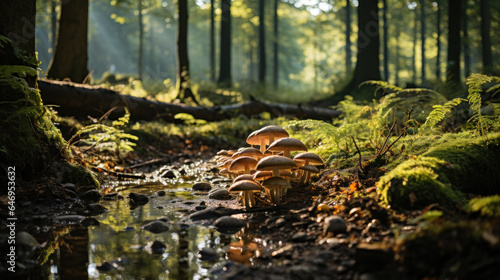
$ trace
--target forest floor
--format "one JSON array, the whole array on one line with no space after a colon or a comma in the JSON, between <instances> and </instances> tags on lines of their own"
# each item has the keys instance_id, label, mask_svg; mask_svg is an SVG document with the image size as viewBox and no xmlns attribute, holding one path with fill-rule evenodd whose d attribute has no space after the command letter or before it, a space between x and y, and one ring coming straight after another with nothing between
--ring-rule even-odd
<instances>
[{"instance_id":1,"label":"forest floor","mask_svg":"<svg viewBox=\"0 0 500 280\"><path fill-rule=\"evenodd\" d=\"M424 279L498 279L500 219L481 217L456 208L432 204L423 209L403 210L380 205L375 182L386 172L383 166L373 166L364 170L365 175L361 177L357 165L342 169L324 168L319 176L315 176L310 184L294 187L287 193L282 206L270 211L245 214L252 235L239 233L241 248L226 255L226 261L210 269L213 279ZM88 204L101 198L92 186L77 186L61 184L58 178L49 176L33 181L18 194L19 211L15 214L21 217L18 230L30 232L39 240L49 240L56 230L50 217L67 213L84 212ZM162 162L179 163L201 160L209 162L219 148L192 142L188 139L174 138L169 152L161 155L162 160L152 165L160 167ZM150 143L140 143L141 153L133 153L122 161L122 165L131 166L157 160L158 150ZM121 159L96 154L102 161L100 166L104 169L110 168ZM118 178L124 174L136 174L142 168L107 173L108 178ZM340 217L340 224L334 229L328 229L326 218L333 215ZM269 203L263 198L258 198L258 206L270 207ZM233 195L233 208L242 209ZM321 204L327 204L327 208L317 207ZM83 199L75 201L75 195ZM209 173L213 174L215 164ZM196 213L194 207L189 212Z\"/></svg>"}]
</instances>

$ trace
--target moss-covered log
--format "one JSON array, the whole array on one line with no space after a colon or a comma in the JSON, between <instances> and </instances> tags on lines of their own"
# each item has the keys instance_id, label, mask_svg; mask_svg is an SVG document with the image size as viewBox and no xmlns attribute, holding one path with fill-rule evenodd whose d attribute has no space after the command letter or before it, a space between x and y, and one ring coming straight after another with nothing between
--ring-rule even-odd
<instances>
[{"instance_id":1,"label":"moss-covered log","mask_svg":"<svg viewBox=\"0 0 500 280\"><path fill-rule=\"evenodd\" d=\"M471 138L471 134L465 133L454 141L445 142L433 147L423 155L409 159L399 165L387 174L380 178L378 185L380 195L383 202L399 208L407 208L422 207L434 203L450 206L463 203L464 193L487 195L500 193L500 175L498 171L500 167L500 133L490 134L484 137Z\"/></svg>"},{"instance_id":2,"label":"moss-covered log","mask_svg":"<svg viewBox=\"0 0 500 280\"><path fill-rule=\"evenodd\" d=\"M122 108L112 113L111 118L123 116L122 107L128 106L132 120L151 120L162 119L168 121L173 121L176 114L181 113L191 114L194 118L210 121L217 121L231 118L240 114L252 116L268 111L273 117L286 115L304 119L308 118L313 119L330 120L339 116L340 112L332 109L295 105L270 103L254 100L240 104L211 107L191 106L161 102L120 94L114 91L98 87L66 82L60 82L48 80L40 80L39 85L43 99L48 104L54 104L59 106L57 109L60 114L66 116L74 116L78 118L87 118L87 116L99 117L111 109L117 106Z\"/></svg>"}]
</instances>

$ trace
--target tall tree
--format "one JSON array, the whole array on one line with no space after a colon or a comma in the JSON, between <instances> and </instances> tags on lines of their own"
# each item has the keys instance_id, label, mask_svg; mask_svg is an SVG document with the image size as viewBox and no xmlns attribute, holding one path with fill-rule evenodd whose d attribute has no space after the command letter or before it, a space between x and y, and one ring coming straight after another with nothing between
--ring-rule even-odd
<instances>
[{"instance_id":1,"label":"tall tree","mask_svg":"<svg viewBox=\"0 0 500 280\"><path fill-rule=\"evenodd\" d=\"M351 45L351 38L350 40L351 34L351 5L350 0L346 0L346 4L345 8L346 14L345 21L346 31L345 29L346 43L345 47L346 53L346 68L347 72L350 72L352 67L352 63L351 56L352 58Z\"/></svg>"},{"instance_id":2,"label":"tall tree","mask_svg":"<svg viewBox=\"0 0 500 280\"><path fill-rule=\"evenodd\" d=\"M57 14L56 10L57 6L57 2L56 0L52 0L51 3L51 27L52 39L51 37L52 48L54 48L56 44L57 25Z\"/></svg>"},{"instance_id":3,"label":"tall tree","mask_svg":"<svg viewBox=\"0 0 500 280\"><path fill-rule=\"evenodd\" d=\"M143 9L142 0L138 0L138 12L139 32L139 41L138 62L138 79L142 81L143 65L143 53L144 33L143 14L142 16Z\"/></svg>"},{"instance_id":4,"label":"tall tree","mask_svg":"<svg viewBox=\"0 0 500 280\"><path fill-rule=\"evenodd\" d=\"M383 60L384 70L384 79L385 81L389 81L389 67L388 42L388 26L387 15L388 11L387 0L383 0L383 11L382 15L383 27L383 54L384 62Z\"/></svg>"},{"instance_id":5,"label":"tall tree","mask_svg":"<svg viewBox=\"0 0 500 280\"><path fill-rule=\"evenodd\" d=\"M460 84L460 58L461 40L460 36L461 8L461 1L448 0L448 49L447 64L446 79L447 83L458 85Z\"/></svg>"},{"instance_id":6,"label":"tall tree","mask_svg":"<svg viewBox=\"0 0 500 280\"><path fill-rule=\"evenodd\" d=\"M414 13L414 17L413 36L413 46L412 65L412 71L413 75L412 77L412 81L415 85L417 82L417 78L416 59L417 46L418 34L418 12L416 6L413 11Z\"/></svg>"},{"instance_id":7,"label":"tall tree","mask_svg":"<svg viewBox=\"0 0 500 280\"><path fill-rule=\"evenodd\" d=\"M461 18L462 18L461 24L462 34L463 59L464 61L464 76L467 77L470 75L471 71L470 67L471 67L470 49L469 45L470 45L468 32L467 15L467 0L461 0L462 2Z\"/></svg>"},{"instance_id":8,"label":"tall tree","mask_svg":"<svg viewBox=\"0 0 500 280\"><path fill-rule=\"evenodd\" d=\"M209 57L210 65L210 77L213 83L214 82L215 82L216 73L215 58L215 0L210 0L210 6L211 4L210 11L210 59Z\"/></svg>"},{"instance_id":9,"label":"tall tree","mask_svg":"<svg viewBox=\"0 0 500 280\"><path fill-rule=\"evenodd\" d=\"M493 64L490 33L490 19L491 17L490 4L489 0L480 0L481 27L482 49L482 56L483 72L488 73L492 70Z\"/></svg>"},{"instance_id":10,"label":"tall tree","mask_svg":"<svg viewBox=\"0 0 500 280\"><path fill-rule=\"evenodd\" d=\"M22 1L0 1L0 35L7 37L12 41L14 47L16 47L22 50L30 57L35 55L35 19L36 9L35 0L26 0ZM0 64L9 64L1 60Z\"/></svg>"},{"instance_id":11,"label":"tall tree","mask_svg":"<svg viewBox=\"0 0 500 280\"><path fill-rule=\"evenodd\" d=\"M437 26L436 35L437 33L436 42L437 47L436 62L436 69L435 76L436 74L436 79L439 80L441 79L441 24L442 4L441 0L436 0L437 6L437 13L436 18L437 16L436 28Z\"/></svg>"},{"instance_id":12,"label":"tall tree","mask_svg":"<svg viewBox=\"0 0 500 280\"><path fill-rule=\"evenodd\" d=\"M188 0L178 0L178 21L177 44L177 84L178 90L177 99L183 102L188 98L191 98L193 102L199 105L196 99L191 90L190 85L190 75L188 53Z\"/></svg>"},{"instance_id":13,"label":"tall tree","mask_svg":"<svg viewBox=\"0 0 500 280\"><path fill-rule=\"evenodd\" d=\"M231 39L232 41L231 32L231 0L221 0L221 7L222 13L220 33L220 57L218 86L230 87L232 83L231 74Z\"/></svg>"},{"instance_id":14,"label":"tall tree","mask_svg":"<svg viewBox=\"0 0 500 280\"><path fill-rule=\"evenodd\" d=\"M276 90L277 89L279 84L278 67L279 56L278 49L278 42L279 36L278 31L278 8L280 0L274 0L274 12L273 16L274 22L274 30L273 51L273 86Z\"/></svg>"},{"instance_id":15,"label":"tall tree","mask_svg":"<svg viewBox=\"0 0 500 280\"><path fill-rule=\"evenodd\" d=\"M60 7L59 26L55 51L47 71L48 78L61 79L69 78L72 82L83 82L88 74L87 64L88 60L88 0L82 0L78 1L61 1Z\"/></svg>"},{"instance_id":16,"label":"tall tree","mask_svg":"<svg viewBox=\"0 0 500 280\"><path fill-rule=\"evenodd\" d=\"M258 78L259 82L260 85L265 86L266 70L266 59L265 36L265 1L263 0L259 0L259 56L259 74Z\"/></svg>"},{"instance_id":17,"label":"tall tree","mask_svg":"<svg viewBox=\"0 0 500 280\"><path fill-rule=\"evenodd\" d=\"M421 40L421 83L424 84L426 80L426 61L425 52L426 46L425 48L426 32L426 27L425 25L426 21L425 4L425 0L420 0L420 20Z\"/></svg>"}]
</instances>

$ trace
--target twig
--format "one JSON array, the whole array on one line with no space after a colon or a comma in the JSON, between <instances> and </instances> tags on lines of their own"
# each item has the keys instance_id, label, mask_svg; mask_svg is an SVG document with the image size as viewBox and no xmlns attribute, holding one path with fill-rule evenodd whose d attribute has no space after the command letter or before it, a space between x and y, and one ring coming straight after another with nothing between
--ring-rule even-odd
<instances>
[{"instance_id":1,"label":"twig","mask_svg":"<svg viewBox=\"0 0 500 280\"><path fill-rule=\"evenodd\" d=\"M364 170L362 164L362 156L360 151L358 147L354 137L351 134L350 138L351 137L354 143L355 147L357 150L359 157L359 166L362 172L364 173Z\"/></svg>"}]
</instances>

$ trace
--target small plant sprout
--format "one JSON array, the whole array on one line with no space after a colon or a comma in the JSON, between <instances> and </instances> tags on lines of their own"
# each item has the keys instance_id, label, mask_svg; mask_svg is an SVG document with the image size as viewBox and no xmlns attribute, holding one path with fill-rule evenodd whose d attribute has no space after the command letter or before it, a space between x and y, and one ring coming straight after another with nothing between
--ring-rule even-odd
<instances>
[{"instance_id":1,"label":"small plant sprout","mask_svg":"<svg viewBox=\"0 0 500 280\"><path fill-rule=\"evenodd\" d=\"M259 145L261 153L264 154L266 149L266 145L270 145L272 143L277 139L283 138L289 136L288 132L279 126L271 125L272 126L267 126L260 129L251 133L246 140L248 144L252 145Z\"/></svg>"},{"instance_id":2,"label":"small plant sprout","mask_svg":"<svg viewBox=\"0 0 500 280\"><path fill-rule=\"evenodd\" d=\"M242 180L236 182L232 184L228 191L233 192L240 193L244 207L248 210L250 207L254 207L256 203L255 200L254 196L254 192L261 192L262 188L260 184L254 181L250 180Z\"/></svg>"},{"instance_id":3,"label":"small plant sprout","mask_svg":"<svg viewBox=\"0 0 500 280\"><path fill-rule=\"evenodd\" d=\"M294 138L286 137L287 138L282 138L275 141L268 147L268 150L272 152L283 152L284 157L290 157L290 152L293 151L308 151L308 148L299 140Z\"/></svg>"},{"instance_id":4,"label":"small plant sprout","mask_svg":"<svg viewBox=\"0 0 500 280\"><path fill-rule=\"evenodd\" d=\"M247 156L243 156L238 158L234 159L230 165L228 170L231 172L247 174L251 174L250 173L251 170L255 170L255 166L257 165L258 161L255 159L251 157Z\"/></svg>"}]
</instances>

